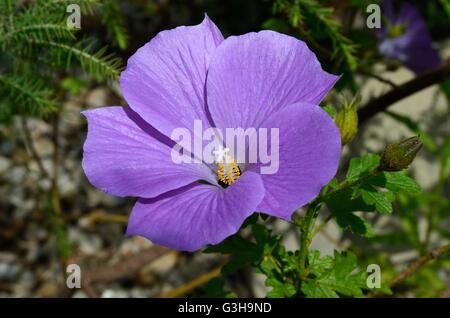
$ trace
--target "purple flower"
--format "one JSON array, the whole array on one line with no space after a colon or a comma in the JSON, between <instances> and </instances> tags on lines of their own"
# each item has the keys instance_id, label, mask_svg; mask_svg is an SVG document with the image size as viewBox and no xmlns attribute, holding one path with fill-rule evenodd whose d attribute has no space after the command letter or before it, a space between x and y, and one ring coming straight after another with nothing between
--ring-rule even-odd
<instances>
[{"instance_id":1,"label":"purple flower","mask_svg":"<svg viewBox=\"0 0 450 318\"><path fill-rule=\"evenodd\" d=\"M398 14L396 14L392 0L383 0L382 7L385 20L381 29L377 34L380 41L378 47L380 52L389 60L397 60L403 62L403 64L417 74L419 74L436 67L440 64L440 58L437 51L432 46L432 40L425 22L417 8L406 2L401 5Z\"/></svg>"},{"instance_id":2,"label":"purple flower","mask_svg":"<svg viewBox=\"0 0 450 318\"><path fill-rule=\"evenodd\" d=\"M88 121L88 133L84 148L83 168L90 182L107 193L118 196L134 196L139 198L130 216L127 235L141 235L158 244L179 250L192 251L210 244L216 244L238 231L244 220L255 211L261 212L288 220L296 209L310 202L336 173L341 148L339 131L332 120L318 105L339 77L324 72L316 57L303 42L292 37L269 31L229 37L225 40L213 22L206 16L201 24L194 26L184 26L161 32L132 56L128 61L127 69L121 74L120 85L129 108L113 106L83 112ZM201 120L204 128L279 128L279 170L274 174L260 174L259 164L233 166L232 172L226 170L232 179L226 188L219 171L225 172L218 164L194 163L173 163L170 152L175 143L170 137L174 129L183 127L193 132L193 120Z\"/></svg>"}]
</instances>

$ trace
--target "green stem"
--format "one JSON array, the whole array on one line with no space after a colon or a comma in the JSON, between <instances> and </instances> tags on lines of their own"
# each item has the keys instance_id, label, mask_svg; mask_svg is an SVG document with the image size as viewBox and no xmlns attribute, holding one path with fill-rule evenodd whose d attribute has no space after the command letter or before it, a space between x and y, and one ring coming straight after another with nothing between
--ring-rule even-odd
<instances>
[{"instance_id":1,"label":"green stem","mask_svg":"<svg viewBox=\"0 0 450 318\"><path fill-rule=\"evenodd\" d=\"M311 203L308 208L302 225L301 234L300 246L299 259L299 264L300 272L303 277L307 276L306 269L306 264L308 252L309 247L312 241L313 235L313 231L314 225L318 215L319 209L319 204Z\"/></svg>"},{"instance_id":2,"label":"green stem","mask_svg":"<svg viewBox=\"0 0 450 318\"><path fill-rule=\"evenodd\" d=\"M374 169L364 176L355 180L351 181L346 180L341 183L338 187L321 196L320 196L313 201L313 203L315 202L316 204L324 202L329 199L332 195L339 191L344 190L350 187L360 184L365 181L369 178L374 176L383 171L378 167L378 168Z\"/></svg>"},{"instance_id":3,"label":"green stem","mask_svg":"<svg viewBox=\"0 0 450 318\"><path fill-rule=\"evenodd\" d=\"M304 218L301 225L300 251L299 252L299 266L301 275L303 278L307 276L307 266L306 266L308 251L313 238L319 231L314 231L314 226L319 213L320 208L320 204L324 202L330 198L330 196L339 191L343 190L361 183L368 178L373 176L381 172L379 168L376 168L369 173L363 177L356 180L350 181L346 180L343 182L336 188L325 194L321 195L317 198L309 205ZM329 216L323 225L325 225L331 218L331 216ZM323 229L323 226L320 226L319 229Z\"/></svg>"},{"instance_id":4,"label":"green stem","mask_svg":"<svg viewBox=\"0 0 450 318\"><path fill-rule=\"evenodd\" d=\"M333 218L333 214L330 213L324 220L315 230L313 233L313 237L314 236L321 232L332 218Z\"/></svg>"}]
</instances>

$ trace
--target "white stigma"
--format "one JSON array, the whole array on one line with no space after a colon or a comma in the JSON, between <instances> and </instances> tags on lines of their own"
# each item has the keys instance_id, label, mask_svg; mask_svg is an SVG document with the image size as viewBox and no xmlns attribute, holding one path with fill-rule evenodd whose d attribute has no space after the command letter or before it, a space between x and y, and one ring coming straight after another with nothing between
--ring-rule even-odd
<instances>
[{"instance_id":1,"label":"white stigma","mask_svg":"<svg viewBox=\"0 0 450 318\"><path fill-rule=\"evenodd\" d=\"M228 163L231 158L228 154L230 150L229 148L224 148L223 146L219 145L218 148L218 150L214 150L213 153L215 156L215 161L218 163Z\"/></svg>"}]
</instances>

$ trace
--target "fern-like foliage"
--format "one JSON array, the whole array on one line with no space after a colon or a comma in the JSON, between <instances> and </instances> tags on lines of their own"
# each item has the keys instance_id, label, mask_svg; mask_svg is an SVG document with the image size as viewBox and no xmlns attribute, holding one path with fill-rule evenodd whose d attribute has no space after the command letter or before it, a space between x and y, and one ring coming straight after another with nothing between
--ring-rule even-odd
<instances>
[{"instance_id":1,"label":"fern-like foliage","mask_svg":"<svg viewBox=\"0 0 450 318\"><path fill-rule=\"evenodd\" d=\"M102 3L95 0L37 0L25 3L15 0L0 0L0 120L8 119L15 114L38 116L42 116L58 109L57 96L59 96L61 76L75 72L81 69L90 77L99 81L113 81L117 79L120 73L121 65L120 59L107 52L107 48L99 47L94 39L78 36L77 30L68 28L67 23L68 14L67 6L71 4L78 4L81 10L82 17L93 13L96 5L101 9ZM113 26L115 21L121 22L120 18L112 18L120 12L110 10L111 0L104 0L107 13L111 20L109 23ZM116 37L124 28L122 23L113 31ZM124 36L119 46L123 48L127 45Z\"/></svg>"},{"instance_id":2,"label":"fern-like foliage","mask_svg":"<svg viewBox=\"0 0 450 318\"><path fill-rule=\"evenodd\" d=\"M0 95L2 98L2 103L0 107L0 117L8 118L16 113L34 115L44 115L57 109L54 97L55 92L48 84L48 82L41 78L27 78L14 74L9 74L7 75L0 75Z\"/></svg>"},{"instance_id":3,"label":"fern-like foliage","mask_svg":"<svg viewBox=\"0 0 450 318\"><path fill-rule=\"evenodd\" d=\"M128 34L126 30L122 16L120 13L120 6L118 0L103 0L102 9L102 22L106 27L108 35L111 39L114 39L119 48L124 49L128 46Z\"/></svg>"},{"instance_id":4,"label":"fern-like foliage","mask_svg":"<svg viewBox=\"0 0 450 318\"><path fill-rule=\"evenodd\" d=\"M290 24L295 28L300 29L301 33L307 36L307 40L313 45L320 46L320 43L324 38L332 42L333 50L330 57L337 62L337 65L344 63L346 68L352 71L356 70L358 66L357 60L355 56L356 47L341 31L341 27L338 21L333 16L334 8L327 7L318 0L274 0L273 10L275 14L281 13L287 16ZM310 30L309 34L306 30Z\"/></svg>"}]
</instances>

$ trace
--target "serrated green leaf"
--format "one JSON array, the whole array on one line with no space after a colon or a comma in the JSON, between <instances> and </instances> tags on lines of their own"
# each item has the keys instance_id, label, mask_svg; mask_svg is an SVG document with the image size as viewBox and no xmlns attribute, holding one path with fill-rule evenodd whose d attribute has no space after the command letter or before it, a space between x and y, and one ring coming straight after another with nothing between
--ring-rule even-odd
<instances>
[{"instance_id":1,"label":"serrated green leaf","mask_svg":"<svg viewBox=\"0 0 450 318\"><path fill-rule=\"evenodd\" d=\"M352 158L350 162L349 168L347 174L347 178L350 182L356 180L363 175L374 169L378 167L380 162L380 157L375 154L366 154L361 157Z\"/></svg>"},{"instance_id":2,"label":"serrated green leaf","mask_svg":"<svg viewBox=\"0 0 450 318\"><path fill-rule=\"evenodd\" d=\"M228 291L225 291L224 287L225 283L222 278L216 277L209 281L205 288L204 297L211 298L234 298L237 296L233 293Z\"/></svg>"},{"instance_id":3,"label":"serrated green leaf","mask_svg":"<svg viewBox=\"0 0 450 318\"><path fill-rule=\"evenodd\" d=\"M231 259L227 264L222 267L222 272L226 274L232 273L236 271L242 267L247 264L252 263L260 259L262 255L262 249L255 244L251 242L244 239L238 235L234 235L221 243L217 245L208 247L203 251L206 253L213 253L230 254L232 255Z\"/></svg>"},{"instance_id":4,"label":"serrated green leaf","mask_svg":"<svg viewBox=\"0 0 450 318\"><path fill-rule=\"evenodd\" d=\"M268 278L265 282L266 286L273 287L267 294L268 299L269 298L288 298L294 296L296 293L295 287L291 284L286 283L278 281L278 280L272 277Z\"/></svg>"},{"instance_id":5,"label":"serrated green leaf","mask_svg":"<svg viewBox=\"0 0 450 318\"><path fill-rule=\"evenodd\" d=\"M271 274L275 269L275 265L273 260L271 259L273 258L265 257L261 262L259 265L259 270L260 268L261 272L267 276Z\"/></svg>"},{"instance_id":6,"label":"serrated green leaf","mask_svg":"<svg viewBox=\"0 0 450 318\"><path fill-rule=\"evenodd\" d=\"M370 212L375 210L375 206L366 203L359 195L355 196L353 194L354 191L351 187L346 189L340 190L333 193L325 202L328 208L334 215L353 212L360 211L366 212Z\"/></svg>"},{"instance_id":7,"label":"serrated green leaf","mask_svg":"<svg viewBox=\"0 0 450 318\"><path fill-rule=\"evenodd\" d=\"M366 184L357 191L359 191L364 202L369 205L374 205L377 211L381 213L392 213L392 202L394 198L392 193L388 192L380 191L373 187Z\"/></svg>"},{"instance_id":8,"label":"serrated green leaf","mask_svg":"<svg viewBox=\"0 0 450 318\"><path fill-rule=\"evenodd\" d=\"M327 285L322 284L320 283L316 283L316 281L306 281L302 284L301 288L302 292L306 295L307 298L339 298L338 294L331 288Z\"/></svg>"},{"instance_id":9,"label":"serrated green leaf","mask_svg":"<svg viewBox=\"0 0 450 318\"><path fill-rule=\"evenodd\" d=\"M367 289L366 280L367 274L362 271L354 273L358 268L356 256L353 253L347 252L340 253L335 251L333 268L320 274L314 278L313 278L302 283L301 288L302 292L309 298L320 298L324 297L329 298L334 298L340 295L351 297L363 297L364 295L362 290Z\"/></svg>"},{"instance_id":10,"label":"serrated green leaf","mask_svg":"<svg viewBox=\"0 0 450 318\"><path fill-rule=\"evenodd\" d=\"M214 253L231 254L231 260L222 268L222 272L227 274L232 273L241 268L245 265L259 262L263 262L265 254L271 256L276 248L278 253L286 252L279 245L281 237L277 235L272 235L270 230L267 229L264 225L258 224L252 224L252 233L255 239L256 243L246 240L239 235L235 235L229 238L217 245L206 248L204 252L207 253ZM277 259L281 256L278 254ZM270 269L266 268L264 269L268 270Z\"/></svg>"},{"instance_id":11,"label":"serrated green leaf","mask_svg":"<svg viewBox=\"0 0 450 318\"><path fill-rule=\"evenodd\" d=\"M264 225L258 224L254 224L252 227L252 233L256 241L256 243L259 248L262 252L263 255L270 255L279 242L281 238L280 236L272 235L270 230L267 229Z\"/></svg>"},{"instance_id":12,"label":"serrated green leaf","mask_svg":"<svg viewBox=\"0 0 450 318\"><path fill-rule=\"evenodd\" d=\"M322 257L320 256L320 252L316 250L315 250L308 252L308 265L311 272L312 273L317 276L332 268L334 264L334 259L330 256L326 256Z\"/></svg>"},{"instance_id":13,"label":"serrated green leaf","mask_svg":"<svg viewBox=\"0 0 450 318\"><path fill-rule=\"evenodd\" d=\"M371 225L367 221L360 217L352 213L340 213L335 215L336 221L339 226L343 229L348 230L353 233L361 236L369 238L374 236L374 231Z\"/></svg>"},{"instance_id":14,"label":"serrated green leaf","mask_svg":"<svg viewBox=\"0 0 450 318\"><path fill-rule=\"evenodd\" d=\"M327 186L333 189L337 189L339 185L339 183L337 179L338 178L333 178L328 184Z\"/></svg>"},{"instance_id":15,"label":"serrated green leaf","mask_svg":"<svg viewBox=\"0 0 450 318\"><path fill-rule=\"evenodd\" d=\"M418 193L421 191L421 187L417 183L415 180L408 176L402 171L396 172L384 172L380 173L375 176L368 179L366 183L367 184L375 185L376 186L385 188L394 192L414 193Z\"/></svg>"}]
</instances>

